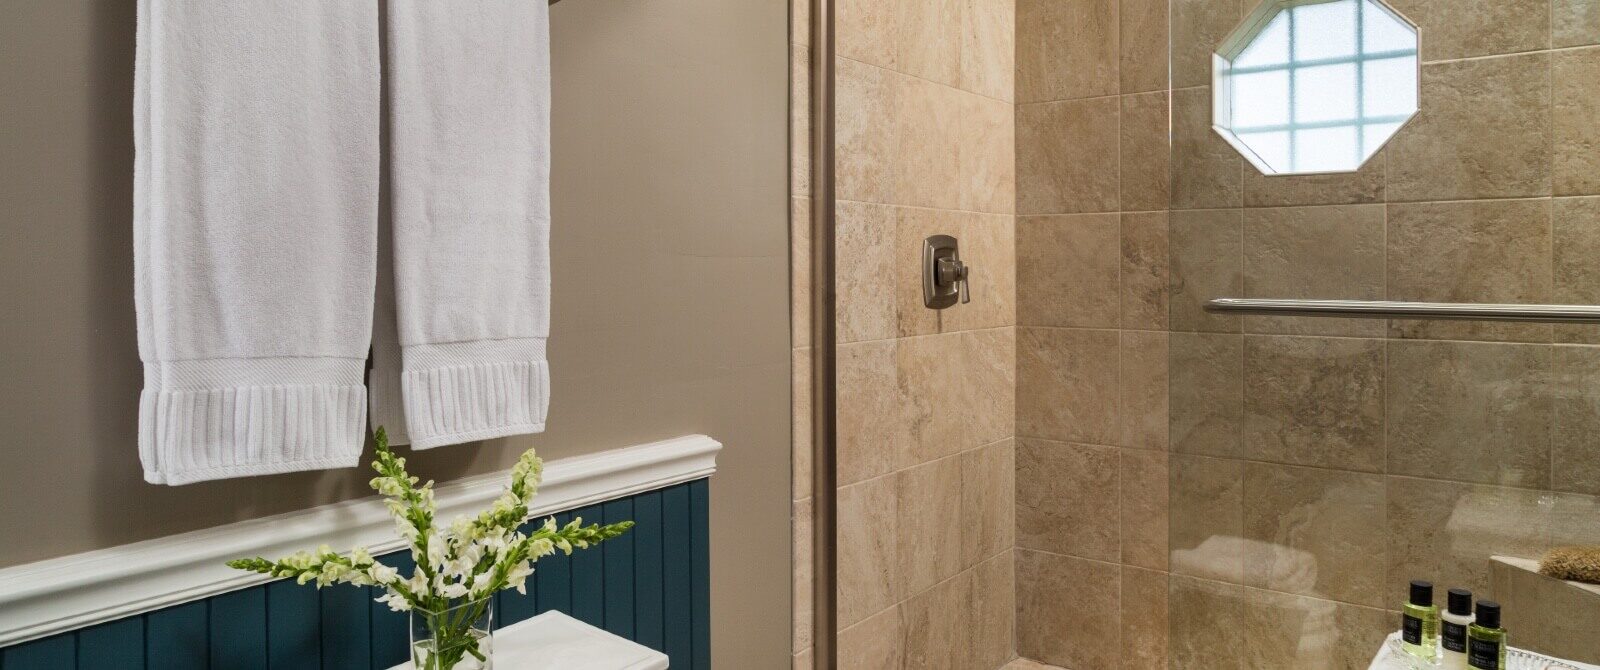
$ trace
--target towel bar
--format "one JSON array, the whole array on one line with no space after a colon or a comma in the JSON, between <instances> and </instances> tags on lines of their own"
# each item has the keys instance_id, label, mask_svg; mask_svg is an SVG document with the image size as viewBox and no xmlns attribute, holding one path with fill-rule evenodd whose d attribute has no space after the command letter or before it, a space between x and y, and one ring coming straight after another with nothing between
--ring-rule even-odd
<instances>
[{"instance_id":1,"label":"towel bar","mask_svg":"<svg viewBox=\"0 0 1600 670\"><path fill-rule=\"evenodd\" d=\"M1207 312L1276 316L1302 316L1307 317L1501 321L1544 323L1579 323L1600 324L1600 306L1579 305L1445 303L1380 301L1217 298L1207 302L1205 308Z\"/></svg>"}]
</instances>

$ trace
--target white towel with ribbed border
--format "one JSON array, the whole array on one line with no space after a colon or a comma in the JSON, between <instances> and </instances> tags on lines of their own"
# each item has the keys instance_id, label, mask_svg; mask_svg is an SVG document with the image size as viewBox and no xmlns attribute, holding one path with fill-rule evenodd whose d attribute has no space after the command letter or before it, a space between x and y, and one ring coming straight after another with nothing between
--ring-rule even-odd
<instances>
[{"instance_id":1,"label":"white towel with ribbed border","mask_svg":"<svg viewBox=\"0 0 1600 670\"><path fill-rule=\"evenodd\" d=\"M385 426L394 440L419 449L543 430L549 395L546 355L550 302L549 231L549 129L550 85L547 2L524 0L390 0L388 8L386 75L390 92L390 132L396 348L385 341L391 334L381 314L374 353L373 423Z\"/></svg>"},{"instance_id":2,"label":"white towel with ribbed border","mask_svg":"<svg viewBox=\"0 0 1600 670\"><path fill-rule=\"evenodd\" d=\"M140 408L139 447L147 481L170 484L357 464L366 432L367 393L361 378L373 329L375 271L378 264L379 76L386 67L391 81L393 226L391 296L380 297L372 396L374 417L419 448L542 430L550 384L544 354L549 322L548 187L548 17L545 3L505 0L390 2L388 61L380 65L377 3L367 0L289 1L140 0L136 74L135 277L140 351L147 375Z\"/></svg>"}]
</instances>

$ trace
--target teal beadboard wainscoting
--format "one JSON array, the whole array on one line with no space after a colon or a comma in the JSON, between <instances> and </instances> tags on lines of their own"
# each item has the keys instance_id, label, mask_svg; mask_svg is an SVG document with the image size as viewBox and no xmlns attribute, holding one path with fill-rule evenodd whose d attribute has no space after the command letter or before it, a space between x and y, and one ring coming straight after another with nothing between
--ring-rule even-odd
<instances>
[{"instance_id":1,"label":"teal beadboard wainscoting","mask_svg":"<svg viewBox=\"0 0 1600 670\"><path fill-rule=\"evenodd\" d=\"M0 670L258 670L383 670L407 660L408 617L373 601L379 593L371 587L334 586L322 589L276 581L0 649ZM667 653L673 668L705 669L710 667L708 482L701 479L556 514L561 524L578 515L589 521L608 523L631 519L638 524L627 534L590 550L540 560L525 596L509 590L496 596L496 627L521 621L546 610L560 610L597 627ZM382 555L382 561L410 573L411 559L407 552Z\"/></svg>"}]
</instances>

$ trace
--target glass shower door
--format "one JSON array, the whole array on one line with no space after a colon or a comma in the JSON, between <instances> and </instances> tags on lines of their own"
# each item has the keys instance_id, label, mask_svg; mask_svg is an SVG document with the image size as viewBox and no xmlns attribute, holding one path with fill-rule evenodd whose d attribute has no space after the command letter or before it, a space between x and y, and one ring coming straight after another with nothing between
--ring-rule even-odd
<instances>
[{"instance_id":1,"label":"glass shower door","mask_svg":"<svg viewBox=\"0 0 1600 670\"><path fill-rule=\"evenodd\" d=\"M1429 580L1441 609L1451 587L1500 603L1512 645L1572 661L1600 664L1600 588L1538 575L1538 563L1553 547L1600 546L1600 328L1582 323L1582 308L1515 322L1497 310L1414 304L1600 306L1600 3L1394 0L1170 0L1170 172L1167 218L1168 332L1168 533L1167 654L1169 668L1366 668L1399 629L1411 580ZM1420 25L1420 45L1392 30Z\"/></svg>"}]
</instances>

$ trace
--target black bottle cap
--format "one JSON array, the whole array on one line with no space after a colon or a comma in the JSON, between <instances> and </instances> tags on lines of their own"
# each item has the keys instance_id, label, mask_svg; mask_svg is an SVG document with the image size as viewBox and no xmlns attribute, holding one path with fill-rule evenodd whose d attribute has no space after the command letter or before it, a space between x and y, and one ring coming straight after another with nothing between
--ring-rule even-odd
<instances>
[{"instance_id":1,"label":"black bottle cap","mask_svg":"<svg viewBox=\"0 0 1600 670\"><path fill-rule=\"evenodd\" d=\"M1448 590L1448 610L1451 614L1462 615L1468 615L1472 613L1472 594L1469 590L1458 588Z\"/></svg>"},{"instance_id":2,"label":"black bottle cap","mask_svg":"<svg viewBox=\"0 0 1600 670\"><path fill-rule=\"evenodd\" d=\"M1477 625L1487 628L1496 629L1500 628L1501 620L1501 608L1498 603L1491 601L1484 600L1478 602L1476 608L1476 621Z\"/></svg>"},{"instance_id":3,"label":"black bottle cap","mask_svg":"<svg viewBox=\"0 0 1600 670\"><path fill-rule=\"evenodd\" d=\"M1431 582L1419 580L1414 580L1410 582L1410 595L1409 600L1411 604L1425 606L1431 606L1433 603L1433 586Z\"/></svg>"}]
</instances>

